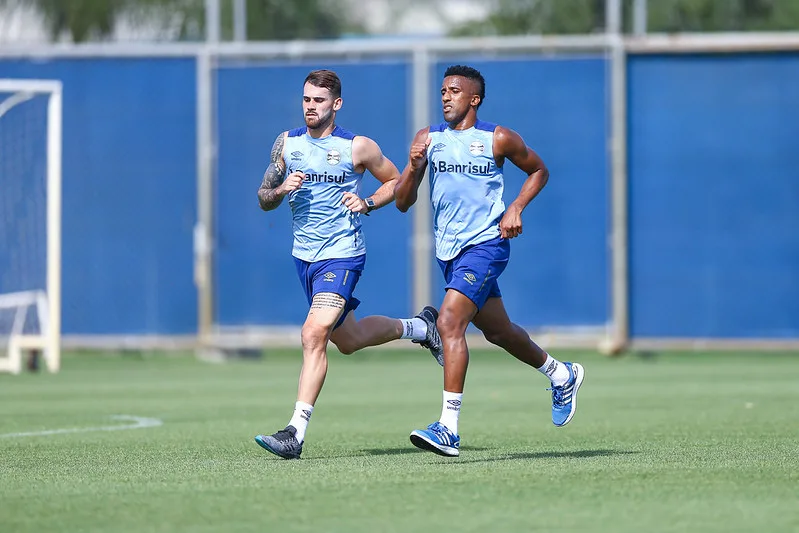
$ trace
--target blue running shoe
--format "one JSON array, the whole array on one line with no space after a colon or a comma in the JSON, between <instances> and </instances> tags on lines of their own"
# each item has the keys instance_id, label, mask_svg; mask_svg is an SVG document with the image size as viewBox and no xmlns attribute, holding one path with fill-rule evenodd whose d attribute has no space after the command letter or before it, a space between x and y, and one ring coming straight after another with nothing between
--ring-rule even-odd
<instances>
[{"instance_id":1,"label":"blue running shoe","mask_svg":"<svg viewBox=\"0 0 799 533\"><path fill-rule=\"evenodd\" d=\"M416 430L411 433L410 440L413 445L421 449L429 451L443 456L450 457L459 455L459 449L460 437L452 433L447 427L436 421L423 430Z\"/></svg>"},{"instance_id":2,"label":"blue running shoe","mask_svg":"<svg viewBox=\"0 0 799 533\"><path fill-rule=\"evenodd\" d=\"M272 453L286 459L299 459L302 451L302 444L296 438L296 428L290 425L284 429L277 432L272 435L257 435L254 439L258 445Z\"/></svg>"},{"instance_id":3,"label":"blue running shoe","mask_svg":"<svg viewBox=\"0 0 799 533\"><path fill-rule=\"evenodd\" d=\"M411 342L419 344L423 347L428 349L440 366L444 367L443 345L436 325L438 316L437 310L431 306L426 306L416 317L424 321L427 326L427 331L426 338L421 341L413 341Z\"/></svg>"},{"instance_id":4,"label":"blue running shoe","mask_svg":"<svg viewBox=\"0 0 799 533\"><path fill-rule=\"evenodd\" d=\"M548 390L552 390L552 418L554 425L560 427L566 425L573 417L577 407L577 394L579 389L583 382L584 376L584 368L578 363L565 362L564 364L570 372L570 379L562 386L553 386Z\"/></svg>"}]
</instances>

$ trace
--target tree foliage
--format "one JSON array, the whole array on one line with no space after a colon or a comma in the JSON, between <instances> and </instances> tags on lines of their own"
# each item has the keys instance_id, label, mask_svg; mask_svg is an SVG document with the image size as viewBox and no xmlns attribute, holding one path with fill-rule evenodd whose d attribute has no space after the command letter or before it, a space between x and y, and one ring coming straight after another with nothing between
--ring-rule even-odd
<instances>
[{"instance_id":1,"label":"tree foliage","mask_svg":"<svg viewBox=\"0 0 799 533\"><path fill-rule=\"evenodd\" d=\"M11 8L22 5L35 7L43 16L53 41L66 37L75 42L104 39L111 36L120 18L126 17L132 24L174 27L174 36L182 40L202 39L204 35L205 13L205 0L0 0L0 7ZM246 0L247 16L247 32L249 40L281 40L335 38L345 32L359 30L358 24L349 22L348 14L340 0ZM221 10L221 33L223 38L230 38L232 34L233 9L231 0L220 0Z\"/></svg>"},{"instance_id":2,"label":"tree foliage","mask_svg":"<svg viewBox=\"0 0 799 533\"><path fill-rule=\"evenodd\" d=\"M799 0L648 0L648 32L774 31L799 29ZM451 34L460 36L473 35L565 34L590 33L604 30L605 0L495 0L486 19L467 23L452 29ZM632 0L623 0L625 28L630 31L632 22Z\"/></svg>"},{"instance_id":3,"label":"tree foliage","mask_svg":"<svg viewBox=\"0 0 799 533\"><path fill-rule=\"evenodd\" d=\"M150 28L162 27L168 39L197 40L204 38L205 0L0 0L0 8L12 8L16 6L32 6L42 14L53 40L69 39L76 42L106 39L113 35L116 26L123 17L129 24ZM799 30L799 0L648 0L648 31L655 32ZM485 19L470 22L452 28L451 35L579 34L603 31L605 16L605 0L486 0L491 9ZM281 40L335 38L346 33L363 33L355 3L347 0L246 0L247 14L247 34L249 40ZM231 38L233 30L233 0L221 0L221 32L223 40ZM630 30L633 0L623 0L625 27ZM391 9L414 9L415 2L404 0L392 0Z\"/></svg>"}]
</instances>

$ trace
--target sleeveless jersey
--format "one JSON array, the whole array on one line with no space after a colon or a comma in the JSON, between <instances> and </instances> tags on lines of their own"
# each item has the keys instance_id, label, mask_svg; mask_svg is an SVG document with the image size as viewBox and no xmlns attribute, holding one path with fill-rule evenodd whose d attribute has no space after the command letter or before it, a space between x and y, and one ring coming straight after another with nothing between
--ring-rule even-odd
<instances>
[{"instance_id":1,"label":"sleeveless jersey","mask_svg":"<svg viewBox=\"0 0 799 533\"><path fill-rule=\"evenodd\" d=\"M304 261L313 262L329 259L355 257L366 253L366 249L359 214L350 212L341 202L343 192L351 192L359 195L363 173L356 173L352 162L352 144L355 134L336 126L330 135L317 139L308 135L306 126L289 131L284 144L283 157L288 173L299 170L306 175L301 187L288 195L293 219L293 256Z\"/></svg>"},{"instance_id":2,"label":"sleeveless jersey","mask_svg":"<svg viewBox=\"0 0 799 533\"><path fill-rule=\"evenodd\" d=\"M500 233L498 224L505 210L503 199L504 182L502 168L496 166L493 153L493 137L496 125L477 120L475 126L466 130L453 130L445 123L429 127L431 141L427 150L437 259L447 261L454 258L467 246L481 243L498 237Z\"/></svg>"}]
</instances>

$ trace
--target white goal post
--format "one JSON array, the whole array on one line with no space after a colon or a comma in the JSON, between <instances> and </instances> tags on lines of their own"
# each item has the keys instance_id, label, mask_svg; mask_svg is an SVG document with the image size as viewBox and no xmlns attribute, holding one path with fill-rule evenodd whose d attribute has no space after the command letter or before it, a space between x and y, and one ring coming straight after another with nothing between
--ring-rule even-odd
<instances>
[{"instance_id":1,"label":"white goal post","mask_svg":"<svg viewBox=\"0 0 799 533\"><path fill-rule=\"evenodd\" d=\"M0 285L0 311L9 317L0 333L0 372L20 373L23 353L34 350L40 351L50 373L60 369L61 287L62 138L62 83L56 80L20 79L0 79L0 131L2 131L4 116L9 120L15 109L36 98L46 98L46 132L43 141L47 146L38 148L46 159L42 178L46 199L42 214L47 216L43 224L47 239L43 245L46 264L36 267L46 271L42 286L26 287L3 293L6 288ZM37 176L29 176L23 164L20 169L8 170L14 164L8 160L19 150L29 150L19 145L25 141L23 132L12 131L16 123L12 122L8 137L13 144L7 151L0 145L0 158L6 158L5 162L0 160L0 173L6 172L6 176L0 176L3 184L37 179ZM9 209L6 232L17 237L22 244L29 238L14 208ZM30 312L36 313L37 331L30 333L30 322L26 327L26 319ZM0 255L7 252L11 258L19 250L12 250L9 243L4 251L4 243L0 242ZM24 182L20 187L22 202L26 199ZM24 262L18 269L23 271L26 266Z\"/></svg>"}]
</instances>

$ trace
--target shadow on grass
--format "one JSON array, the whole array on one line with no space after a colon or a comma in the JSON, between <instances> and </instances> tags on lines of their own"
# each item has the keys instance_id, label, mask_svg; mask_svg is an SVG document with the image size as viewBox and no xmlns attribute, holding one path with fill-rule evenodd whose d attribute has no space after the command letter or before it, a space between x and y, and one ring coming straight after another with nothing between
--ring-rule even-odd
<instances>
[{"instance_id":1,"label":"shadow on grass","mask_svg":"<svg viewBox=\"0 0 799 533\"><path fill-rule=\"evenodd\" d=\"M522 452L504 453L500 450L482 447L461 447L461 457L444 458L412 446L407 447L379 448L371 448L355 450L350 454L330 455L308 458L310 460L324 460L373 456L395 456L424 454L433 459L438 459L455 464L523 460L560 458L581 459L636 454L641 452L636 451L600 449L594 450L535 452ZM489 455L480 453L480 457L469 457L478 452L489 452Z\"/></svg>"},{"instance_id":2,"label":"shadow on grass","mask_svg":"<svg viewBox=\"0 0 799 533\"><path fill-rule=\"evenodd\" d=\"M618 450L598 449L596 450L560 451L540 452L519 452L495 455L495 456L470 459L468 458L459 458L456 462L463 463L489 462L513 460L545 459L556 458L584 459L589 458L636 454L641 452L625 450Z\"/></svg>"},{"instance_id":3,"label":"shadow on grass","mask_svg":"<svg viewBox=\"0 0 799 533\"><path fill-rule=\"evenodd\" d=\"M423 453L430 453L420 449L416 448L411 445L407 447L383 448L361 449L360 453L364 455L377 456L400 455ZM489 448L471 447L464 447L463 451L485 451Z\"/></svg>"}]
</instances>

